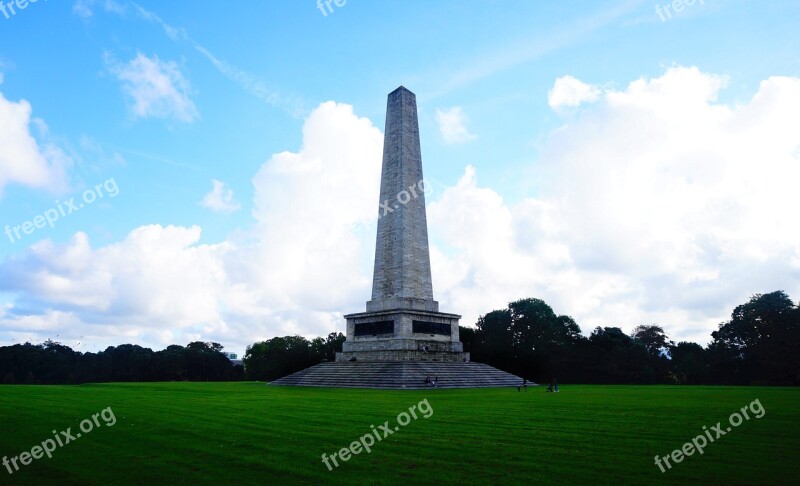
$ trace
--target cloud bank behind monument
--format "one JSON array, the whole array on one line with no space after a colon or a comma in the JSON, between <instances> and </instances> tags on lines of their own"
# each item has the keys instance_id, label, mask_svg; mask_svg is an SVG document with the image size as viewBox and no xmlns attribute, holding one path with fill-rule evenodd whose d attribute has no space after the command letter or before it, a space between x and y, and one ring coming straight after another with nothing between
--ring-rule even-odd
<instances>
[{"instance_id":1,"label":"cloud bank behind monument","mask_svg":"<svg viewBox=\"0 0 800 486\"><path fill-rule=\"evenodd\" d=\"M594 102L572 107L525 173L542 188L535 197L509 202L495 189L480 186L480 174L467 165L457 185L436 188L428 200L432 274L440 304L463 313L462 324L472 325L477 316L522 297L541 297L561 313L573 316L586 332L596 325L616 325L628 330L637 324L659 322L675 340L707 341L709 332L751 293L783 289L793 296L800 294L800 232L791 198L800 175L800 79L775 77L764 80L754 96L735 105L716 102L725 80L695 69L673 68L657 79L635 81L624 89L604 89ZM219 243L203 244L201 228L153 225L136 228L121 242L95 248L82 232L69 243L53 247L46 239L2 265L0 287L15 298L0 311L0 333L7 339L40 341L52 336L72 346L82 335L103 346L130 341L156 347L198 339L219 341L234 349L271 336L298 333L312 336L343 329L342 313L362 305L370 287L383 136L372 121L358 116L350 106L331 102L320 105L305 122L301 149L273 155L254 176L253 225ZM429 157L425 164L442 163Z\"/></svg>"}]
</instances>

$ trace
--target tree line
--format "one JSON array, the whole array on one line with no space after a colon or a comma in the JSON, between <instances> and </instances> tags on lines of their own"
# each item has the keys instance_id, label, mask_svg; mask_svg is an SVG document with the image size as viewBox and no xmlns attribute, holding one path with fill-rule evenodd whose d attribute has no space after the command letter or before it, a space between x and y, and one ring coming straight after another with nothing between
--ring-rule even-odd
<instances>
[{"instance_id":1,"label":"tree line","mask_svg":"<svg viewBox=\"0 0 800 486\"><path fill-rule=\"evenodd\" d=\"M572 317L557 314L543 300L531 298L510 303L506 309L495 310L479 318L475 328L460 327L460 338L473 361L485 363L539 383L547 383L553 378L572 383L643 384L800 385L800 309L782 290L766 294L756 294L748 302L734 308L729 321L721 323L706 347L686 341L675 344L658 324L639 325L629 336L618 327L597 327L586 337ZM0 377L5 384L64 384L143 381L220 381L249 380L270 381L325 361L333 361L346 337L341 332L310 340L300 336L277 337L248 346L243 367L234 365L222 352L223 348L217 343L192 342L185 347L174 345L157 352L132 344L110 347L99 353L81 353L51 340L37 346L29 343L0 348Z\"/></svg>"},{"instance_id":2,"label":"tree line","mask_svg":"<svg viewBox=\"0 0 800 486\"><path fill-rule=\"evenodd\" d=\"M706 347L685 341L674 344L659 325L640 325L628 336L618 327L596 327L588 337L583 336L577 323L569 316L558 315L541 299L524 299L512 303L505 309L492 311L479 319L476 328L461 328L461 339L472 360L485 363L535 381L547 383L553 378L572 383L768 385L800 385L800 310L784 292L777 291L766 294L756 294L747 302L735 308L729 321L721 323Z\"/></svg>"},{"instance_id":3,"label":"tree line","mask_svg":"<svg viewBox=\"0 0 800 486\"><path fill-rule=\"evenodd\" d=\"M186 346L172 345L163 350L155 352L137 345L128 344L112 347L97 353L81 353L59 343L49 340L42 344L36 345L29 343L0 347L0 378L3 384L69 384L115 382L190 381L230 381L244 379L244 370L241 365L236 366L222 352L223 347L217 343L193 342Z\"/></svg>"}]
</instances>

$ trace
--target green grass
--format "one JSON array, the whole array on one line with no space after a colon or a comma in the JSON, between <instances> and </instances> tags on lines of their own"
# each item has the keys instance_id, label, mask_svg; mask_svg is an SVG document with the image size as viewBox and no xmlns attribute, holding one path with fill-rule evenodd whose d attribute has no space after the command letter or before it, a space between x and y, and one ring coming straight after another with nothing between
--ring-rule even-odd
<instances>
[{"instance_id":1,"label":"green grass","mask_svg":"<svg viewBox=\"0 0 800 486\"><path fill-rule=\"evenodd\" d=\"M633 483L796 484L800 477L800 388L621 386L564 386L559 394L547 393L540 387L521 392L505 389L390 391L272 387L257 383L165 383L68 386L0 386L0 455L15 456L70 426L74 435L80 422L110 405L117 419L116 426L102 426L12 475L0 468L0 484L151 484L158 483L253 484L438 484ZM766 411L761 419L752 418L706 447L704 455L695 454L663 473L654 464L654 455L666 455L719 421L726 429L728 416L758 398ZM429 419L419 418L364 452L329 472L321 460L322 452L330 455L387 421L394 427L397 414L426 398L434 411Z\"/></svg>"}]
</instances>

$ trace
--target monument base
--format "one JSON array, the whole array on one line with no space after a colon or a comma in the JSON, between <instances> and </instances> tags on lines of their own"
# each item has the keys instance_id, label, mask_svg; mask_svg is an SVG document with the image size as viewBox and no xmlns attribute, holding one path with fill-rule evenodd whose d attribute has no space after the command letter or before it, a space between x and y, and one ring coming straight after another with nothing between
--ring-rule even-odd
<instances>
[{"instance_id":1,"label":"monument base","mask_svg":"<svg viewBox=\"0 0 800 486\"><path fill-rule=\"evenodd\" d=\"M375 312L369 312L347 315L347 339L343 344L343 351L336 354L336 361L342 362L351 361L418 361L469 362L469 353L463 353L463 345L459 339L459 315L416 309L395 309Z\"/></svg>"},{"instance_id":2,"label":"monument base","mask_svg":"<svg viewBox=\"0 0 800 486\"><path fill-rule=\"evenodd\" d=\"M523 378L480 363L463 363L398 361L394 362L332 362L322 363L274 381L270 385L349 388L400 389L430 389L434 386L425 379L437 379L436 388L518 387L522 385ZM536 386L530 380L528 386Z\"/></svg>"}]
</instances>

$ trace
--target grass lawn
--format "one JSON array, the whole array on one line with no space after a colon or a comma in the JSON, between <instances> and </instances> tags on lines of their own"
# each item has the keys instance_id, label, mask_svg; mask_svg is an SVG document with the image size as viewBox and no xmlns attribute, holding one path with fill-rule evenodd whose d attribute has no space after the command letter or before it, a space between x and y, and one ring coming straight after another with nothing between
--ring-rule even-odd
<instances>
[{"instance_id":1,"label":"grass lawn","mask_svg":"<svg viewBox=\"0 0 800 486\"><path fill-rule=\"evenodd\" d=\"M27 466L11 475L0 465L0 484L152 484L156 483L255 484L398 484L629 483L798 484L800 480L800 388L627 386L563 386L558 394L546 393L543 386L522 393L512 389L389 391L273 387L258 383L151 383L71 386L0 386L0 456L14 457L53 437L52 430L80 432L79 423L109 406L117 422L110 427L99 417L100 426ZM759 419L752 417L719 439L662 473L654 463L654 455L665 456L721 421L723 432L729 425L728 416L758 399L766 413ZM388 421L393 434L345 462L329 471L320 456L337 452ZM420 411L406 426L397 426L397 415L426 398L433 412L427 420Z\"/></svg>"}]
</instances>

